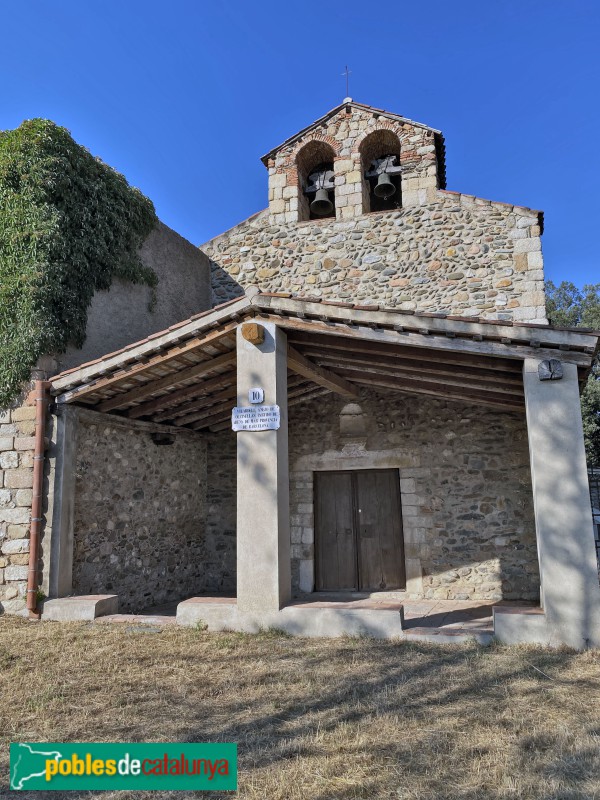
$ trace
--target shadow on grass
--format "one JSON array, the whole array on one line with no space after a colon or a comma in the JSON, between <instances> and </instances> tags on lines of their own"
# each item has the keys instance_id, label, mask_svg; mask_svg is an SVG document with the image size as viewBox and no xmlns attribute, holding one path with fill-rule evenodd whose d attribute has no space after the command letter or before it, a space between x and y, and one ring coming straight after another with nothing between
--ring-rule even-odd
<instances>
[{"instance_id":1,"label":"shadow on grass","mask_svg":"<svg viewBox=\"0 0 600 800\"><path fill-rule=\"evenodd\" d=\"M592 654L494 647L444 647L349 638L328 642L277 637L271 632L256 636L237 634L195 634L199 652L177 652L172 656L189 679L184 687L172 682L159 687L161 706L170 708L169 725L144 723L152 713L143 685L127 702L131 720L110 730L117 740L233 741L239 743L240 797L295 798L354 800L358 798L460 798L466 800L485 798L600 798L600 758L592 743L600 728L600 720L590 704L598 703L600 674L598 658L584 677L574 677L577 659L593 659ZM112 800L200 797L205 793L153 793L35 792L35 800ZM154 652L137 658L140 670L150 675L157 666ZM0 793L0 797L23 797L23 793ZM231 797L230 793L210 793L211 797ZM159 666L168 675L168 659Z\"/></svg>"}]
</instances>

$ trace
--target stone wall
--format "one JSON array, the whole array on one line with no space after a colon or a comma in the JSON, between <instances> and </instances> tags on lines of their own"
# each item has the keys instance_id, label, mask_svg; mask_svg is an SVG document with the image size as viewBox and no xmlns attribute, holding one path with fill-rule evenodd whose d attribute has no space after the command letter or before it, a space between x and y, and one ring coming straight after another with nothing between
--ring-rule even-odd
<instances>
[{"instance_id":1,"label":"stone wall","mask_svg":"<svg viewBox=\"0 0 600 800\"><path fill-rule=\"evenodd\" d=\"M33 458L35 447L35 405L24 405L0 413L0 613L25 613L29 552L29 545L33 476Z\"/></svg>"},{"instance_id":2,"label":"stone wall","mask_svg":"<svg viewBox=\"0 0 600 800\"><path fill-rule=\"evenodd\" d=\"M290 461L292 568L294 590L312 591L314 550L313 472L319 470L398 468L400 476L408 593L412 597L471 600L536 599L540 592L525 416L423 397L416 398L382 390L377 395L364 390L360 403L364 416L364 433L340 434L340 414L345 402L331 395L290 409Z\"/></svg>"},{"instance_id":3,"label":"stone wall","mask_svg":"<svg viewBox=\"0 0 600 800\"><path fill-rule=\"evenodd\" d=\"M143 243L140 254L143 264L154 271L158 278L154 305L152 290L148 286L115 279L108 290L96 292L89 307L85 342L79 350L71 346L66 352L56 356L57 365L52 375L115 351L209 308L211 304L210 267L207 257L194 245L160 222Z\"/></svg>"},{"instance_id":4,"label":"stone wall","mask_svg":"<svg viewBox=\"0 0 600 800\"><path fill-rule=\"evenodd\" d=\"M212 263L213 302L217 304L240 295L252 283L265 291L291 292L294 296L373 304L410 310L506 320L546 322L543 266L538 212L439 190L434 202L422 206L366 215L348 221L324 220L288 224L272 223L266 210L202 246Z\"/></svg>"},{"instance_id":5,"label":"stone wall","mask_svg":"<svg viewBox=\"0 0 600 800\"><path fill-rule=\"evenodd\" d=\"M203 590L205 562L209 559L205 533L206 498L206 443L202 436L187 432L176 433L173 444L159 446L154 443L152 431L143 423L134 423L91 412L83 412L79 420L76 468L74 530L73 594L113 593L119 595L120 610L138 612L148 607L185 598Z\"/></svg>"},{"instance_id":6,"label":"stone wall","mask_svg":"<svg viewBox=\"0 0 600 800\"><path fill-rule=\"evenodd\" d=\"M546 323L541 244L541 214L530 209L446 191L444 149L442 135L430 127L350 101L345 103L264 157L269 173L269 208L201 246L212 265L213 303L218 304L241 294L251 283L266 291L288 292L296 296L384 305L408 310L517 321ZM370 212L370 191L365 174L374 158L394 154L401 169L401 186L396 196L400 208L383 212ZM333 163L335 217L307 220L306 175L321 162Z\"/></svg>"},{"instance_id":7,"label":"stone wall","mask_svg":"<svg viewBox=\"0 0 600 800\"><path fill-rule=\"evenodd\" d=\"M206 530L207 553L204 571L203 584L207 592L229 593L236 594L236 537L237 495L236 436L230 429L219 433L206 435L208 468L207 475L207 507Z\"/></svg>"},{"instance_id":8,"label":"stone wall","mask_svg":"<svg viewBox=\"0 0 600 800\"><path fill-rule=\"evenodd\" d=\"M443 158L443 140L439 131L393 114L385 114L360 104L351 103L341 106L315 126L286 142L265 157L269 173L269 212L272 223L289 224L308 217L308 200L305 195L308 176L314 168L325 162L333 163L335 213L337 218L343 220L356 218L369 210L369 192L365 175L373 159L394 154L402 171L402 204L408 207L422 204L433 197L437 188L446 188Z\"/></svg>"}]
</instances>

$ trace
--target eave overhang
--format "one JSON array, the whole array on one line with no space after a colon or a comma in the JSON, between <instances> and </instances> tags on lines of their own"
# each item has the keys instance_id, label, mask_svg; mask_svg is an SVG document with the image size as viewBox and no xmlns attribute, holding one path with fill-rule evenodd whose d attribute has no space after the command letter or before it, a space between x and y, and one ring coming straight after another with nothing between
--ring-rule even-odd
<instances>
[{"instance_id":1,"label":"eave overhang","mask_svg":"<svg viewBox=\"0 0 600 800\"><path fill-rule=\"evenodd\" d=\"M132 418L201 430L223 428L236 397L235 332L238 324L248 318L271 320L286 330L290 349L288 389L291 403L299 403L340 386L370 387L377 390L430 395L451 400L469 401L516 411L524 409L521 369L524 358L556 359L577 365L582 380L586 379L600 340L600 332L432 314L420 314L377 306L322 301L317 298L301 298L279 293L262 293L254 286L243 296L104 357L58 375L51 380L51 390L59 404L75 404Z\"/></svg>"}]
</instances>

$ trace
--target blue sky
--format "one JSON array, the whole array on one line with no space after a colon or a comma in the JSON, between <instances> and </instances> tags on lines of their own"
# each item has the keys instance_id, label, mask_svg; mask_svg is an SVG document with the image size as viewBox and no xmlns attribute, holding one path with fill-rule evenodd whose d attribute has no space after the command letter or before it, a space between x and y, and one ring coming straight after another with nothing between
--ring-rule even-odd
<instances>
[{"instance_id":1,"label":"blue sky","mask_svg":"<svg viewBox=\"0 0 600 800\"><path fill-rule=\"evenodd\" d=\"M546 226L543 242L547 276L557 281L600 282L600 263L596 234L600 220L599 160L600 4L578 0L530 0L395 2L243 2L239 0L0 0L2 20L0 129L16 127L24 118L47 117L69 128L77 140L120 171L154 201L160 218L198 245L267 205L267 175L259 156L339 103L345 95L344 64L351 65L350 94L357 101L399 113L442 130L446 137L448 189L545 210Z\"/></svg>"}]
</instances>

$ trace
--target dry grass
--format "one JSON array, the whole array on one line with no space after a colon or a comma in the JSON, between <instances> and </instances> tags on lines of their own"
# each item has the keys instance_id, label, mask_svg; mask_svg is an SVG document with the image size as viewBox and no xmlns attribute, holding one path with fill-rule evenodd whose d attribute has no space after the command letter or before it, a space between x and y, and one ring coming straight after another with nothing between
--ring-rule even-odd
<instances>
[{"instance_id":1,"label":"dry grass","mask_svg":"<svg viewBox=\"0 0 600 800\"><path fill-rule=\"evenodd\" d=\"M118 626L42 623L0 618L0 677L1 705L0 798L25 796L7 791L8 741L237 741L240 747L239 797L251 800L315 800L369 798L412 800L431 798L527 798L600 798L600 653L547 652L531 648L442 647L358 639L324 640L292 639L274 635L211 634L185 629L148 630ZM203 797L204 793L35 793L36 800L160 798Z\"/></svg>"}]
</instances>

